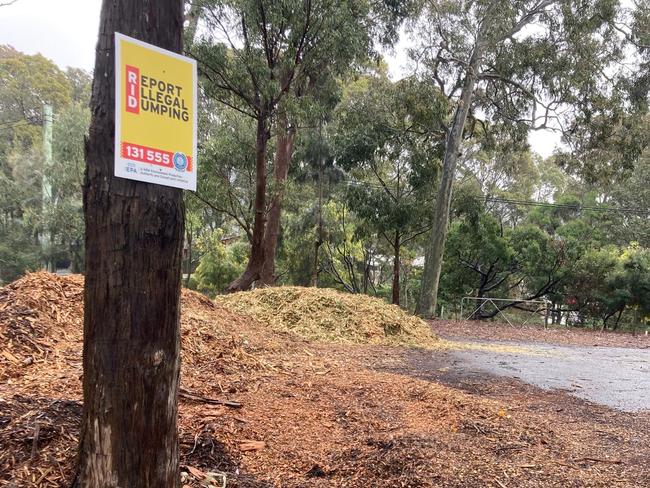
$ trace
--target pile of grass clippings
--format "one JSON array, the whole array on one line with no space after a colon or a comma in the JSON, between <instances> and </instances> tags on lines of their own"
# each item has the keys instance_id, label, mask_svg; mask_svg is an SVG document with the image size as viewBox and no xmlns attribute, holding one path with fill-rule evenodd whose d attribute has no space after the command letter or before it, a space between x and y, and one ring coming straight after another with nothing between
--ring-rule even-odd
<instances>
[{"instance_id":1,"label":"pile of grass clippings","mask_svg":"<svg viewBox=\"0 0 650 488\"><path fill-rule=\"evenodd\" d=\"M332 289L322 288L288 287L261 288L251 291L217 297L217 303L234 312L251 316L259 322L269 325L275 330L295 333L307 339L344 344L387 344L426 347L435 346L437 339L425 321L377 298L340 292Z\"/></svg>"}]
</instances>

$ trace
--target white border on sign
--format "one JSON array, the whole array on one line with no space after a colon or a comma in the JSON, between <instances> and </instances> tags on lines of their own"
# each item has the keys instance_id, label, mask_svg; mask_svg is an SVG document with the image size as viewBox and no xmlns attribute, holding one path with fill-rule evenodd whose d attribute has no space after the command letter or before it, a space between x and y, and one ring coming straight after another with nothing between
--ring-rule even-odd
<instances>
[{"instance_id":1,"label":"white border on sign","mask_svg":"<svg viewBox=\"0 0 650 488\"><path fill-rule=\"evenodd\" d=\"M196 191L198 171L197 138L198 107L197 72L197 64L196 60L125 35L115 31L114 36L114 53L115 61L113 82L115 89L114 118L115 122L114 143L114 176L133 180ZM121 135L121 78L118 82L118 72L120 76L121 56L121 50L120 43L122 39L150 50L182 60L191 64L193 73L192 89L193 93L193 170L187 184L174 184L174 182L155 182L146 176L137 173L133 174L119 171L122 167L117 163L133 162L121 157L120 139Z\"/></svg>"}]
</instances>

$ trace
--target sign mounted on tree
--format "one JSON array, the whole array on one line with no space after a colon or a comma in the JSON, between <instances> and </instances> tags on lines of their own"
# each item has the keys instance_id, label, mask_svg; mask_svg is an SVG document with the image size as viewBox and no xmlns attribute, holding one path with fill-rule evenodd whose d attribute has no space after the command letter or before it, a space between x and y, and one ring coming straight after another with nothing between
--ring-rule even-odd
<instances>
[{"instance_id":1,"label":"sign mounted on tree","mask_svg":"<svg viewBox=\"0 0 650 488\"><path fill-rule=\"evenodd\" d=\"M195 191L197 176L197 74L196 61L115 32L115 163L114 176Z\"/></svg>"}]
</instances>

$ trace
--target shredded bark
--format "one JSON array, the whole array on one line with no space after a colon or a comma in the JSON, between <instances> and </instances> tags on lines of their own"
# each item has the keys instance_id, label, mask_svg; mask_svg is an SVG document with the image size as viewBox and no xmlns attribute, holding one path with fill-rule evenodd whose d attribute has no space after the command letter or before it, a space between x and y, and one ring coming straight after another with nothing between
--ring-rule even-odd
<instances>
[{"instance_id":1,"label":"shredded bark","mask_svg":"<svg viewBox=\"0 0 650 488\"><path fill-rule=\"evenodd\" d=\"M474 389L462 384L440 384L412 359L438 353L392 346L313 343L287 332L281 334L249 318L226 310L197 293L182 292L182 389L179 412L179 432L181 444L182 487L221 487L225 477L228 487L357 487L380 486L427 487L650 487L650 439L648 414L628 414L584 402L562 393L546 392L512 381L485 382ZM0 290L0 347L0 378L0 486L29 487L66 487L73 474L81 411L82 277L59 277L38 272ZM242 408L230 408L222 402L237 403Z\"/></svg>"}]
</instances>

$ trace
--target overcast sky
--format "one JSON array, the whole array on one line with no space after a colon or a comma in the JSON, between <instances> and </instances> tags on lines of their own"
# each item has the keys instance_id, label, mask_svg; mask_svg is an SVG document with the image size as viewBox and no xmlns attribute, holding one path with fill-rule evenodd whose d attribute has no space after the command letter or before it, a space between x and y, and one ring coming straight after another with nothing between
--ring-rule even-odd
<instances>
[{"instance_id":1,"label":"overcast sky","mask_svg":"<svg viewBox=\"0 0 650 488\"><path fill-rule=\"evenodd\" d=\"M18 0L13 4L0 7L0 44L8 44L20 51L30 54L40 53L49 58L62 68L70 66L92 71L94 65L95 47L97 38L101 0ZM529 139L534 150L545 157L550 155L559 141L559 135L549 131L533 133ZM397 76L405 70L407 61L404 51L404 42L401 42L392 55L387 56L392 76ZM0 0L1 5L9 0Z\"/></svg>"}]
</instances>

